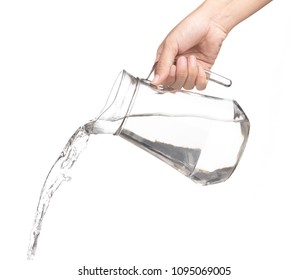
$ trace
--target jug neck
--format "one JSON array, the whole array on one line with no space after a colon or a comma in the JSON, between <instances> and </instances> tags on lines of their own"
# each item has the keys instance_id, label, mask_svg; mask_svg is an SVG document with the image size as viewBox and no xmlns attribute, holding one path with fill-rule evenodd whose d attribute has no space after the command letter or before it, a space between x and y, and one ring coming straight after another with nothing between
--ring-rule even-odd
<instances>
[{"instance_id":1,"label":"jug neck","mask_svg":"<svg viewBox=\"0 0 308 280\"><path fill-rule=\"evenodd\" d=\"M116 135L120 134L127 115L128 115L134 102L135 97L139 84L139 79L133 76L124 70L122 70L118 76L113 86L109 96L105 105L103 109L96 120L98 127L100 122L104 122L106 128L106 123L108 123L108 133ZM107 133L105 132L99 132L99 129L97 133Z\"/></svg>"}]
</instances>

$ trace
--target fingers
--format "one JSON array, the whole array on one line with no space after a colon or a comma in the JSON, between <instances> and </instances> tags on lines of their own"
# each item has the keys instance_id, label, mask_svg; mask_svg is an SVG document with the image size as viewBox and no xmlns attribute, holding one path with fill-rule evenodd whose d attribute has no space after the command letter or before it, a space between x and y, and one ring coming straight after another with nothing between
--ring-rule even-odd
<instances>
[{"instance_id":1,"label":"fingers","mask_svg":"<svg viewBox=\"0 0 308 280\"><path fill-rule=\"evenodd\" d=\"M182 88L189 90L193 89L195 86L199 90L205 90L207 83L207 76L202 66L198 64L196 57L191 55L187 58L183 56L179 57L176 62L176 68L171 70L176 72L175 74L170 72L169 76L173 76L168 79L169 84L165 84L172 88L178 90ZM172 79L175 81L171 84Z\"/></svg>"},{"instance_id":2,"label":"fingers","mask_svg":"<svg viewBox=\"0 0 308 280\"><path fill-rule=\"evenodd\" d=\"M207 78L206 74L201 65L199 65L197 60L195 56L191 55L189 57L181 56L177 58L175 65L173 55L170 56L171 50L168 57L164 54L167 52L163 52L162 54L158 53L157 57L158 61L156 66L154 79L152 81L153 84L158 85L163 85L168 86L176 90L183 88L187 90L191 90L195 87L199 90L205 90L207 83Z\"/></svg>"},{"instance_id":3,"label":"fingers","mask_svg":"<svg viewBox=\"0 0 308 280\"><path fill-rule=\"evenodd\" d=\"M197 80L199 70L196 57L194 56L189 56L187 60L188 60L188 68L187 66L188 71L188 75L185 82L183 86L186 90L190 90L193 89L196 83L196 78Z\"/></svg>"},{"instance_id":4,"label":"fingers","mask_svg":"<svg viewBox=\"0 0 308 280\"><path fill-rule=\"evenodd\" d=\"M170 68L169 74L166 80L165 81L164 85L168 85L168 86L173 84L175 82L176 76L176 66L174 65L173 64Z\"/></svg>"},{"instance_id":5,"label":"fingers","mask_svg":"<svg viewBox=\"0 0 308 280\"><path fill-rule=\"evenodd\" d=\"M195 85L198 90L204 90L206 87L208 80L206 73L203 68L202 66L198 66L198 73L197 78L195 84Z\"/></svg>"},{"instance_id":6,"label":"fingers","mask_svg":"<svg viewBox=\"0 0 308 280\"><path fill-rule=\"evenodd\" d=\"M188 67L187 58L183 56L181 57L179 57L176 62L176 71L175 82L169 86L173 88L174 89L181 89L184 85L188 75Z\"/></svg>"},{"instance_id":7,"label":"fingers","mask_svg":"<svg viewBox=\"0 0 308 280\"><path fill-rule=\"evenodd\" d=\"M168 86L176 90L183 88L187 90L191 90L195 87L199 90L205 89L207 82L207 78L205 73L194 55L190 55L187 57L183 55L178 57L175 64L173 64L178 54L178 47L174 40L168 40L168 38L159 46L156 58L157 64L155 68L155 73L153 81L152 79L152 84L157 85L161 85Z\"/></svg>"}]
</instances>

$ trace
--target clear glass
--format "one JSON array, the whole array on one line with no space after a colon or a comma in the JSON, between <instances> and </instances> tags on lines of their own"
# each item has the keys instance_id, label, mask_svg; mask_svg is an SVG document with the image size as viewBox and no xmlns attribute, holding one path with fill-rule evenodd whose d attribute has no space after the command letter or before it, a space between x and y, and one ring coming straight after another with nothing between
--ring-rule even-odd
<instances>
[{"instance_id":1,"label":"clear glass","mask_svg":"<svg viewBox=\"0 0 308 280\"><path fill-rule=\"evenodd\" d=\"M235 169L241 157L248 139L250 123L247 117L236 101L214 97L182 90L176 91L166 88L154 86L147 80L134 77L123 70L116 81L104 109L98 118L91 123L91 133L110 133L117 135L143 149L168 164L194 181L203 185L218 183L227 180Z\"/></svg>"}]
</instances>

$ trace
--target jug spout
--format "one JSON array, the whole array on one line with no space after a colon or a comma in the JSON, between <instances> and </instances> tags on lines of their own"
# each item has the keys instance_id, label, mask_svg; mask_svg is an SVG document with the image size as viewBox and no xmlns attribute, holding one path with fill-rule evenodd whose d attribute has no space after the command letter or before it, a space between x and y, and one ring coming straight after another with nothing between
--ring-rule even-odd
<instances>
[{"instance_id":1,"label":"jug spout","mask_svg":"<svg viewBox=\"0 0 308 280\"><path fill-rule=\"evenodd\" d=\"M123 69L118 76L113 86L106 103L103 109L97 118L89 122L86 126L85 130L92 134L113 134L117 135L120 133L121 129L126 117L129 113L130 108L133 102L136 89L138 82L138 78L136 78L131 75L124 70Z\"/></svg>"}]
</instances>

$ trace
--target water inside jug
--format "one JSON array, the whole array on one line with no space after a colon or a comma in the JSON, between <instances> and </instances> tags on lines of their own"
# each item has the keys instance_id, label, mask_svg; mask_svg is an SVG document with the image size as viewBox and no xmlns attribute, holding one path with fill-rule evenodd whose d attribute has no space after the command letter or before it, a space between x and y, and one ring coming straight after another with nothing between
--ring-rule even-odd
<instances>
[{"instance_id":1,"label":"water inside jug","mask_svg":"<svg viewBox=\"0 0 308 280\"><path fill-rule=\"evenodd\" d=\"M236 101L214 97L182 90L177 91L166 87L152 85L149 80L136 78L123 70L119 75L112 89L106 104L99 117L88 124L86 129L92 134L103 134L110 133L117 135L150 153L196 182L205 185L222 182L228 179L235 169L242 155L248 138L250 125L247 117Z\"/></svg>"}]
</instances>

